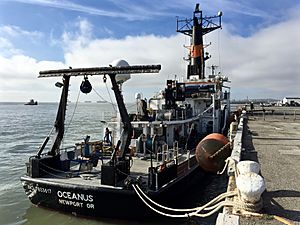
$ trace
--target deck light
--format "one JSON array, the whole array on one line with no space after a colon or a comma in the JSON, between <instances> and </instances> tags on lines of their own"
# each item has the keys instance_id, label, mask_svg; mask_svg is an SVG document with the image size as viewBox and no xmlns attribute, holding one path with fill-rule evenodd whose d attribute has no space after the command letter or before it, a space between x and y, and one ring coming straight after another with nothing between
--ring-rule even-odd
<instances>
[{"instance_id":1,"label":"deck light","mask_svg":"<svg viewBox=\"0 0 300 225\"><path fill-rule=\"evenodd\" d=\"M55 85L56 87L60 88L64 85L60 82L56 82Z\"/></svg>"}]
</instances>

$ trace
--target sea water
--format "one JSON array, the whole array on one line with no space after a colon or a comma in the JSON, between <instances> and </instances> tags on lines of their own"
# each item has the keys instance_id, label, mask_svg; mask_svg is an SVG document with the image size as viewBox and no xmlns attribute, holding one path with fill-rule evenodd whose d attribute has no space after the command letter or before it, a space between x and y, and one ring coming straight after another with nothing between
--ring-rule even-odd
<instances>
[{"instance_id":1,"label":"sea water","mask_svg":"<svg viewBox=\"0 0 300 225\"><path fill-rule=\"evenodd\" d=\"M26 196L20 181L20 177L27 171L25 165L29 157L37 153L39 147L52 128L56 117L58 103L42 103L32 106L21 103L0 103L0 225L52 225L57 224L74 225L137 224L145 224L146 221L128 221L109 219L95 220L78 217L68 214L59 213L55 211L34 206ZM102 122L115 115L115 106L110 104L96 103L70 103L67 110L65 132L65 137L63 143L65 148L77 142L81 142L88 134L91 138L90 140L102 140L104 135L103 132L106 124ZM199 200L199 204L204 203L217 193L226 189L225 179L215 178L207 189L209 193L201 192L195 193L195 197ZM187 220L173 220L168 219L161 221L149 221L146 224L187 224ZM215 217L208 218L210 219L201 220L201 224L211 224Z\"/></svg>"}]
</instances>

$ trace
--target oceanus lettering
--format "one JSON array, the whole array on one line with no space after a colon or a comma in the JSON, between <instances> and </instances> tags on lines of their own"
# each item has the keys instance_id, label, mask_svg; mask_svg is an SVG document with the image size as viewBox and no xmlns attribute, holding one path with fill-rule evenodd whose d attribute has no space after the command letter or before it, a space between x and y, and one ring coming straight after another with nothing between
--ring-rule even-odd
<instances>
[{"instance_id":1,"label":"oceanus lettering","mask_svg":"<svg viewBox=\"0 0 300 225\"><path fill-rule=\"evenodd\" d=\"M93 202L93 195L89 195L77 193L71 192L61 191L57 191L57 195L59 198L63 198L65 199L81 201L88 202Z\"/></svg>"}]
</instances>

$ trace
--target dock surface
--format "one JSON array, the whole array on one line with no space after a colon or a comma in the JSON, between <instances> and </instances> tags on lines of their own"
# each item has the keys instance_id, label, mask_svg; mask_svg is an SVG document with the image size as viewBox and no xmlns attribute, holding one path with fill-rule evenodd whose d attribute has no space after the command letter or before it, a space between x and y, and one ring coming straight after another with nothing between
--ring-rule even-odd
<instances>
[{"instance_id":1,"label":"dock surface","mask_svg":"<svg viewBox=\"0 0 300 225\"><path fill-rule=\"evenodd\" d=\"M276 215L288 219L293 224L300 224L300 114L300 108L294 109L289 113L285 113L286 109L275 109L275 113L257 114L249 115L247 124L244 131L243 140L243 149L241 157L242 160L253 160L258 162L261 166L261 174L264 178L266 183L266 190L263 196L264 207L261 213L268 215ZM250 218L240 217L239 225L249 225L260 224L264 225L275 224L285 224L265 215L262 219L253 217Z\"/></svg>"}]
</instances>

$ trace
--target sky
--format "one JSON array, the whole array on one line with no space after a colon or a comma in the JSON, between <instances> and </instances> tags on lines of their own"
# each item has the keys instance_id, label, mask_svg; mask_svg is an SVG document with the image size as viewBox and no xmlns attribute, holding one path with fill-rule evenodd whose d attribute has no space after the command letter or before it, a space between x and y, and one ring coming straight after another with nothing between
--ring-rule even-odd
<instances>
[{"instance_id":1,"label":"sky","mask_svg":"<svg viewBox=\"0 0 300 225\"><path fill-rule=\"evenodd\" d=\"M164 87L167 79L186 77L186 69L187 63L184 59L188 53L185 47L191 43L188 37L176 32L176 18L191 18L197 2L205 15L212 16L222 11L222 28L204 36L204 42L208 45L205 49L212 57L206 62L207 72L210 65L218 65L217 71L229 77L232 99L276 98L281 99L286 96L300 97L300 74L299 70L300 58L300 0L203 0L199 1L189 0L80 0L0 0L0 102L25 102L32 98L41 102L55 102L59 101L60 91L54 84L62 78L37 78L39 71L52 69L107 66L117 59L125 59L130 65L151 64L162 64L162 69L159 74L132 75L131 79L123 84L125 101L133 101L135 93L142 92L147 99ZM90 79L95 90L87 95L78 93L82 78L71 78L70 101L96 101L109 98L110 82L104 84L101 77L94 77Z\"/></svg>"}]
</instances>

